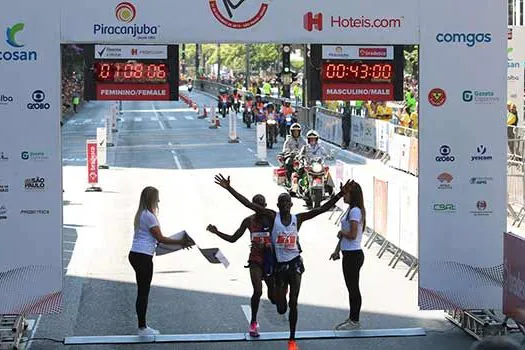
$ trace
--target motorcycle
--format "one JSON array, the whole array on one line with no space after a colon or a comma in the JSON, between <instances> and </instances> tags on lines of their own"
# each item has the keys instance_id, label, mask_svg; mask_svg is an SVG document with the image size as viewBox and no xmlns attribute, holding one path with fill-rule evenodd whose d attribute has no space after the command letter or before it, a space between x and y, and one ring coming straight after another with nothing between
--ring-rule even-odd
<instances>
[{"instance_id":1,"label":"motorcycle","mask_svg":"<svg viewBox=\"0 0 525 350\"><path fill-rule=\"evenodd\" d=\"M288 135L290 134L290 130L291 126L292 125L297 122L297 118L293 115L288 115L286 116L285 117L285 127L286 129L285 134Z\"/></svg>"},{"instance_id":2,"label":"motorcycle","mask_svg":"<svg viewBox=\"0 0 525 350\"><path fill-rule=\"evenodd\" d=\"M219 113L223 116L221 117L226 118L228 107L228 97L226 96L222 96L220 97L219 106Z\"/></svg>"},{"instance_id":3,"label":"motorcycle","mask_svg":"<svg viewBox=\"0 0 525 350\"><path fill-rule=\"evenodd\" d=\"M297 151L293 152L282 152L277 155L277 160L279 164L279 168L274 170L274 180L279 186L284 186L288 193L293 197L295 196L295 192L292 189L292 182L287 179L287 164L291 164L292 170L292 174L297 173L301 166L300 162L297 158Z\"/></svg>"},{"instance_id":4,"label":"motorcycle","mask_svg":"<svg viewBox=\"0 0 525 350\"><path fill-rule=\"evenodd\" d=\"M318 208L323 200L333 195L334 189L332 181L329 172L329 167L324 165L323 159L319 157L312 159L308 164L303 158L302 163L302 168L295 172L292 176L291 190L299 197L304 199L308 207Z\"/></svg>"},{"instance_id":5,"label":"motorcycle","mask_svg":"<svg viewBox=\"0 0 525 350\"><path fill-rule=\"evenodd\" d=\"M273 145L277 143L277 121L273 119L268 119L266 122L266 128L267 148L273 149Z\"/></svg>"},{"instance_id":6,"label":"motorcycle","mask_svg":"<svg viewBox=\"0 0 525 350\"><path fill-rule=\"evenodd\" d=\"M191 93L193 89L193 85L192 84L188 84L187 88L188 86L188 92Z\"/></svg>"},{"instance_id":7,"label":"motorcycle","mask_svg":"<svg viewBox=\"0 0 525 350\"><path fill-rule=\"evenodd\" d=\"M236 114L240 112L240 103L239 98L234 98L233 101L233 108L236 113Z\"/></svg>"},{"instance_id":8,"label":"motorcycle","mask_svg":"<svg viewBox=\"0 0 525 350\"><path fill-rule=\"evenodd\" d=\"M252 107L248 105L247 107L246 104L244 109L243 116L243 122L248 126L246 127L251 128L251 124L252 124L254 119L254 115L252 109Z\"/></svg>"}]
</instances>

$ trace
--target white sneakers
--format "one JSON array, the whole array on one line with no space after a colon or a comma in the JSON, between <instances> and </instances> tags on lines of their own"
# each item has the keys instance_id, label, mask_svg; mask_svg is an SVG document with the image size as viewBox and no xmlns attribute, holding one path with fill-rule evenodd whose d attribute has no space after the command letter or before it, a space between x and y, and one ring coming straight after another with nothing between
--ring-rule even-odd
<instances>
[{"instance_id":1,"label":"white sneakers","mask_svg":"<svg viewBox=\"0 0 525 350\"><path fill-rule=\"evenodd\" d=\"M145 327L147 328L139 328L138 333L139 336L152 336L159 335L160 333L159 331L149 327Z\"/></svg>"},{"instance_id":2,"label":"white sneakers","mask_svg":"<svg viewBox=\"0 0 525 350\"><path fill-rule=\"evenodd\" d=\"M340 324L336 326L335 330L352 330L360 328L360 323L358 322L352 321L349 319L347 319L347 320Z\"/></svg>"}]
</instances>

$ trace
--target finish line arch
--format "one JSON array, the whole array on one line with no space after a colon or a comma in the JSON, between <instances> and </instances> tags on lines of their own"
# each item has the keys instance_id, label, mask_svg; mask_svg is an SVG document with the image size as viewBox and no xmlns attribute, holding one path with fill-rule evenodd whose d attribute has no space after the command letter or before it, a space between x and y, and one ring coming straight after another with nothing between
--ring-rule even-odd
<instances>
[{"instance_id":1,"label":"finish line arch","mask_svg":"<svg viewBox=\"0 0 525 350\"><path fill-rule=\"evenodd\" d=\"M344 44L419 44L420 48L419 237L419 306L423 309L501 309L501 287L494 282L491 273L502 268L502 234L506 229L506 136L501 116L505 109L506 89L506 3L489 0L444 1L436 2L405 0L395 4L388 0L348 3L332 0L321 3L310 0L262 0L247 2L149 0L111 1L54 0L36 3L30 0L21 0L9 3L0 15L0 22L6 30L6 39L0 45L0 93L7 96L6 104L0 103L3 119L0 131L0 185L9 184L9 192L0 193L0 230L3 234L0 249L0 314L25 313L48 313L60 310L62 282L62 190L60 128L60 43L99 44L161 44L217 42ZM45 177L45 192L32 193L24 191L23 180L32 176ZM438 176L445 172L452 175L451 189L440 190ZM476 176L492 179L482 187L469 181ZM483 104L471 96L490 94L495 98ZM481 148L485 157L476 157ZM29 159L20 155L29 151Z\"/></svg>"}]
</instances>

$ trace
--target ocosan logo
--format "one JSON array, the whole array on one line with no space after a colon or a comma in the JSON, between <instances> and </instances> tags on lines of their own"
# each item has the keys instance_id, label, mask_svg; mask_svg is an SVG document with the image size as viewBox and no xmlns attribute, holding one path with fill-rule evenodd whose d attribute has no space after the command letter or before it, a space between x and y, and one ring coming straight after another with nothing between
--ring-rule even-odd
<instances>
[{"instance_id":1,"label":"ocosan logo","mask_svg":"<svg viewBox=\"0 0 525 350\"><path fill-rule=\"evenodd\" d=\"M469 47L474 47L476 44L489 43L492 41L492 33L438 33L436 36L436 41L440 43L448 43L465 44Z\"/></svg>"}]
</instances>

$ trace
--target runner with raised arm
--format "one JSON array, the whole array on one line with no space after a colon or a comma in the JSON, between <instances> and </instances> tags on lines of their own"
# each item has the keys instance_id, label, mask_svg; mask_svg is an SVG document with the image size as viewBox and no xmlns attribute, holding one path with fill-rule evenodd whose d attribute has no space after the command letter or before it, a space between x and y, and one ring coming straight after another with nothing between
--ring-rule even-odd
<instances>
[{"instance_id":1,"label":"runner with raised arm","mask_svg":"<svg viewBox=\"0 0 525 350\"><path fill-rule=\"evenodd\" d=\"M288 345L289 350L298 350L295 339L296 327L298 316L297 306L302 274L305 271L299 245L298 233L301 226L305 221L312 219L332 208L350 189L350 181L340 187L340 192L320 207L293 216L290 211L293 204L290 196L287 192L279 195L277 204L279 212L269 209L251 202L245 197L233 189L230 184L230 177L226 178L221 174L215 176L216 183L227 190L242 204L260 215L266 216L273 221L272 239L277 263L275 269L277 310L281 315L287 312L287 303L290 309L289 316L290 335ZM286 297L288 285L290 292L288 304Z\"/></svg>"},{"instance_id":2,"label":"runner with raised arm","mask_svg":"<svg viewBox=\"0 0 525 350\"><path fill-rule=\"evenodd\" d=\"M267 216L256 213L244 219L234 235L228 235L221 232L213 224L207 227L208 231L229 242L234 243L241 238L247 229L251 232L251 248L247 267L250 267L250 275L253 287L253 294L251 298L251 319L249 331L250 336L259 338L257 316L260 300L262 293L262 280L266 283L268 290L268 299L275 305L275 284L273 274L273 265L274 259L271 238L271 232L273 223ZM262 207L266 207L266 201L264 195L258 194L253 197L252 202Z\"/></svg>"}]
</instances>

